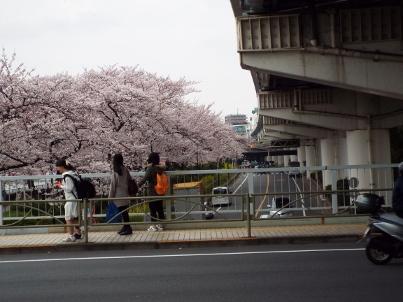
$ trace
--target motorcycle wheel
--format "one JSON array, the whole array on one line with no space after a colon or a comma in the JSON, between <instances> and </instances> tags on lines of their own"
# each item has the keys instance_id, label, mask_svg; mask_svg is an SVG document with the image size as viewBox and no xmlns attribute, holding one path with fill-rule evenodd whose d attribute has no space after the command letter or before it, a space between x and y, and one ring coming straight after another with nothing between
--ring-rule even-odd
<instances>
[{"instance_id":1,"label":"motorcycle wheel","mask_svg":"<svg viewBox=\"0 0 403 302\"><path fill-rule=\"evenodd\" d=\"M366 250L366 254L368 259L373 263L377 265L383 265L388 263L392 258L391 254L387 252L382 249L381 240L383 239L379 238L372 238L367 245Z\"/></svg>"}]
</instances>

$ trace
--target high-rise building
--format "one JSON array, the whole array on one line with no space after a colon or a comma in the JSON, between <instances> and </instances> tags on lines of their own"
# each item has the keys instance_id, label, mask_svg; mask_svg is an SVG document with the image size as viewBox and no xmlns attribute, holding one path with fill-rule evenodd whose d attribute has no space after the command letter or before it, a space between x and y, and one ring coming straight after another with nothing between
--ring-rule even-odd
<instances>
[{"instance_id":1,"label":"high-rise building","mask_svg":"<svg viewBox=\"0 0 403 302\"><path fill-rule=\"evenodd\" d=\"M230 125L239 125L248 124L247 116L243 114L236 114L232 115L229 115L225 116L225 123L229 124Z\"/></svg>"},{"instance_id":2,"label":"high-rise building","mask_svg":"<svg viewBox=\"0 0 403 302\"><path fill-rule=\"evenodd\" d=\"M234 115L229 115L225 116L225 123L231 126L232 128L237 134L241 136L245 136L249 137L250 131L250 126L246 115L242 114L238 114Z\"/></svg>"}]
</instances>

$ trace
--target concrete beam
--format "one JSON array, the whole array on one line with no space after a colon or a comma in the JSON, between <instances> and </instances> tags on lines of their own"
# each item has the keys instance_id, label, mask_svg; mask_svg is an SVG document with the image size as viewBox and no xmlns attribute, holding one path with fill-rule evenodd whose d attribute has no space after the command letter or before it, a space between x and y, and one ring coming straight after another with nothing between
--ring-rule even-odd
<instances>
[{"instance_id":1,"label":"concrete beam","mask_svg":"<svg viewBox=\"0 0 403 302\"><path fill-rule=\"evenodd\" d=\"M360 121L357 117L340 114L331 114L315 112L311 112L295 111L292 109L277 109L275 110L260 110L259 114L263 116L267 116L289 120L299 123L303 124L312 125L318 127L346 131L344 130L363 129L367 128L365 119Z\"/></svg>"},{"instance_id":2,"label":"concrete beam","mask_svg":"<svg viewBox=\"0 0 403 302\"><path fill-rule=\"evenodd\" d=\"M403 110L394 113L376 116L371 120L371 127L374 128L392 128L400 126L403 124Z\"/></svg>"},{"instance_id":3,"label":"concrete beam","mask_svg":"<svg viewBox=\"0 0 403 302\"><path fill-rule=\"evenodd\" d=\"M266 131L264 135L264 137L279 139L285 139L283 140L292 139L300 139L307 138L301 136L289 134L277 132L278 131Z\"/></svg>"},{"instance_id":4,"label":"concrete beam","mask_svg":"<svg viewBox=\"0 0 403 302\"><path fill-rule=\"evenodd\" d=\"M268 89L270 86L270 82L271 78L270 74L266 73L260 73L255 70L251 70L251 75L253 80L256 93L259 93L259 91Z\"/></svg>"},{"instance_id":5,"label":"concrete beam","mask_svg":"<svg viewBox=\"0 0 403 302\"><path fill-rule=\"evenodd\" d=\"M277 131L283 133L300 136L310 137L315 138L322 138L329 137L333 135L334 135L334 131L326 129L315 127L304 125L278 125L274 126L264 126L264 129L268 129L273 131Z\"/></svg>"},{"instance_id":6,"label":"concrete beam","mask_svg":"<svg viewBox=\"0 0 403 302\"><path fill-rule=\"evenodd\" d=\"M234 15L236 17L240 16L242 14L241 1L237 0L231 0L231 4Z\"/></svg>"},{"instance_id":7,"label":"concrete beam","mask_svg":"<svg viewBox=\"0 0 403 302\"><path fill-rule=\"evenodd\" d=\"M372 58L361 56L356 53L340 55L336 52L332 53L318 50L315 52L303 50L296 50L294 51L264 52L241 52L241 64L243 68L260 70L280 76L309 81L321 84L390 97L399 99L403 99L403 85L401 85L401 79L403 79L403 60L398 57L396 59L373 55Z\"/></svg>"}]
</instances>

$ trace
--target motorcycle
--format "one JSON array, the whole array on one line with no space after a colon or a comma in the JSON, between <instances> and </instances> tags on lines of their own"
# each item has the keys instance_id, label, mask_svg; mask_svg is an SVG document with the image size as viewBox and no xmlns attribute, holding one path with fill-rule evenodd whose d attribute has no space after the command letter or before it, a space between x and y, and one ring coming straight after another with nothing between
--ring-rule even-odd
<instances>
[{"instance_id":1,"label":"motorcycle","mask_svg":"<svg viewBox=\"0 0 403 302\"><path fill-rule=\"evenodd\" d=\"M367 241L366 250L366 257L373 263L379 265L387 264L393 258L403 258L403 218L398 217L395 213L387 213L382 210L382 205L385 203L384 198L375 194L366 193L359 196L356 201L357 210L362 213L369 213L370 215L368 226L363 237Z\"/></svg>"}]
</instances>

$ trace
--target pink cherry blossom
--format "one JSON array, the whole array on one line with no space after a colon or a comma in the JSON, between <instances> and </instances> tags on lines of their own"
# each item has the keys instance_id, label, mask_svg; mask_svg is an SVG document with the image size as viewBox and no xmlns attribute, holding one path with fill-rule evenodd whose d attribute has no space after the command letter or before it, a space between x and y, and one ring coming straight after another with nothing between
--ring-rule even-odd
<instances>
[{"instance_id":1,"label":"pink cherry blossom","mask_svg":"<svg viewBox=\"0 0 403 302\"><path fill-rule=\"evenodd\" d=\"M245 141L236 135L209 106L200 105L189 100L192 94L196 92L195 84L184 79L174 80L141 70L137 67L110 66L94 70L86 70L80 75L57 74L52 76L38 76L29 71L21 64L16 64L15 55L8 59L4 49L0 61L0 173L42 173L49 170L57 158L66 157L78 168L92 172L109 170L108 154L120 152L124 155L127 164L132 167L142 165L148 153L153 150L172 161L180 163L188 163L216 161L221 158L233 158L238 156L244 151Z\"/></svg>"}]
</instances>

